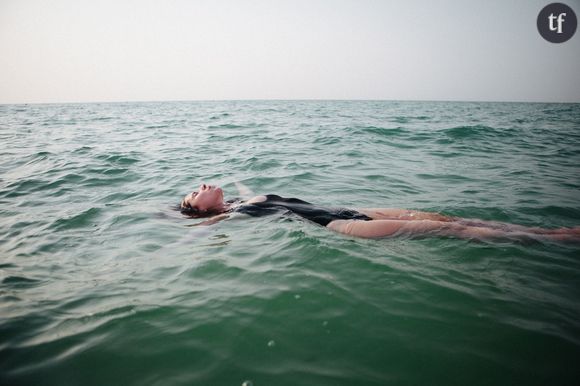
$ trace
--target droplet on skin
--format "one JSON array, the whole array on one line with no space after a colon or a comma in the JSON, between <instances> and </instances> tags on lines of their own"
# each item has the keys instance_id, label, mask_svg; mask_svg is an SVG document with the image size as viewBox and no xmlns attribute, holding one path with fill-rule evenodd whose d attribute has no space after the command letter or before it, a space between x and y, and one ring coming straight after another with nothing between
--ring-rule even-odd
<instances>
[{"instance_id":1,"label":"droplet on skin","mask_svg":"<svg viewBox=\"0 0 580 386\"><path fill-rule=\"evenodd\" d=\"M301 296L297 294L298 295L293 296L296 298L294 299L300 299L301 297Z\"/></svg>"},{"instance_id":2,"label":"droplet on skin","mask_svg":"<svg viewBox=\"0 0 580 386\"><path fill-rule=\"evenodd\" d=\"M247 380L243 382L242 385L243 386L253 386L253 382L248 380Z\"/></svg>"},{"instance_id":3,"label":"droplet on skin","mask_svg":"<svg viewBox=\"0 0 580 386\"><path fill-rule=\"evenodd\" d=\"M268 347L273 347L275 346L275 342L274 340L270 340L268 343Z\"/></svg>"}]
</instances>

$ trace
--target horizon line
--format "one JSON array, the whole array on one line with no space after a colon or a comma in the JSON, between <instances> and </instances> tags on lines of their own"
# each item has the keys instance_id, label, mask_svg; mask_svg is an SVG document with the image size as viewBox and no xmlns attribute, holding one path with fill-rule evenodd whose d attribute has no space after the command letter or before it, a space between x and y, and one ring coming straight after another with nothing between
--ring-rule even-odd
<instances>
[{"instance_id":1,"label":"horizon line","mask_svg":"<svg viewBox=\"0 0 580 386\"><path fill-rule=\"evenodd\" d=\"M535 101L513 100L470 100L436 99L431 100L427 99L368 99L362 98L346 99L340 98L336 99L330 98L298 98L294 99L276 98L247 98L245 99L177 99L155 100L119 100L101 101L97 100L91 101L76 101L54 102L24 102L0 103L0 106L13 105L46 105L69 104L112 104L135 103L176 103L199 102L272 102L280 101L294 102L418 102L441 103L519 103L542 104L580 104L580 101Z\"/></svg>"}]
</instances>

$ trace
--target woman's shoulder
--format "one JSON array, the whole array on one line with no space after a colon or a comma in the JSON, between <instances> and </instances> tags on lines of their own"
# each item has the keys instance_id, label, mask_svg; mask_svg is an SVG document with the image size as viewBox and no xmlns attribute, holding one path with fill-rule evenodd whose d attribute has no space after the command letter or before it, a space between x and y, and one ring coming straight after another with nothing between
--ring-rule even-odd
<instances>
[{"instance_id":1,"label":"woman's shoulder","mask_svg":"<svg viewBox=\"0 0 580 386\"><path fill-rule=\"evenodd\" d=\"M265 202L269 200L269 195L260 195L252 197L248 200L244 200L240 198L236 198L225 201L229 208L228 211L238 211L242 208L245 208L251 206L256 206L252 204L257 204Z\"/></svg>"},{"instance_id":2,"label":"woman's shoulder","mask_svg":"<svg viewBox=\"0 0 580 386\"><path fill-rule=\"evenodd\" d=\"M250 204L262 202L266 201L269 198L265 195L259 195L252 198L245 202L245 204Z\"/></svg>"},{"instance_id":3,"label":"woman's shoulder","mask_svg":"<svg viewBox=\"0 0 580 386\"><path fill-rule=\"evenodd\" d=\"M268 194L266 195L261 195L255 196L250 199L246 201L241 202L241 205L262 204L260 203L276 205L277 204L293 203L310 204L306 202L295 198L285 198L275 194Z\"/></svg>"}]
</instances>

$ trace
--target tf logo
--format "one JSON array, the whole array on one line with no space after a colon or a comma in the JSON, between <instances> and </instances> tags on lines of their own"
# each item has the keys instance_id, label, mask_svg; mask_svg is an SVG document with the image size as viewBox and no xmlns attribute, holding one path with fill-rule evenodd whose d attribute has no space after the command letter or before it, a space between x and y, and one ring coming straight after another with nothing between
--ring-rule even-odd
<instances>
[{"instance_id":1,"label":"tf logo","mask_svg":"<svg viewBox=\"0 0 580 386\"><path fill-rule=\"evenodd\" d=\"M561 43L570 39L575 33L577 26L577 19L573 10L567 5L560 3L553 3L544 7L540 12L537 19L537 27L540 34L547 41L554 43Z\"/></svg>"}]
</instances>

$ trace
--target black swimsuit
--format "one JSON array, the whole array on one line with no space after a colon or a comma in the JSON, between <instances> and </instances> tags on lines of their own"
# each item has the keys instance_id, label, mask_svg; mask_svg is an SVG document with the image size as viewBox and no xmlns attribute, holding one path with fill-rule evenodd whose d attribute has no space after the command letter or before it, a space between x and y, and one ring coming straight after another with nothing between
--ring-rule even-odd
<instances>
[{"instance_id":1,"label":"black swimsuit","mask_svg":"<svg viewBox=\"0 0 580 386\"><path fill-rule=\"evenodd\" d=\"M320 207L299 199L293 198L286 198L271 194L266 196L266 200L262 202L257 202L249 204L244 204L234 209L233 212L243 213L257 217L278 213L282 211L294 213L304 218L324 226L328 225L331 221L340 219L349 220L361 220L368 221L373 219L354 210L343 208L330 208Z\"/></svg>"}]
</instances>

